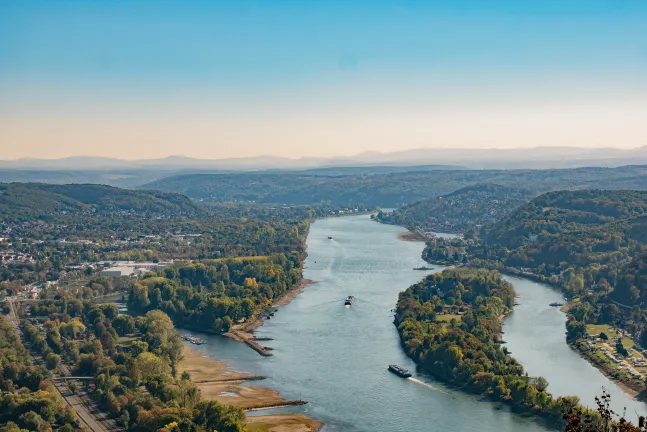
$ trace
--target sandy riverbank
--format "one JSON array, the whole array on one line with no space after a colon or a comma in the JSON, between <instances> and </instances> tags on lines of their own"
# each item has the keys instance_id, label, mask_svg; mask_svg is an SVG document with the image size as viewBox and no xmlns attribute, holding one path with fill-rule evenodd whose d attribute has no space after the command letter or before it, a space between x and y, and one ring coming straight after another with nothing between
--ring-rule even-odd
<instances>
[{"instance_id":1,"label":"sandy riverbank","mask_svg":"<svg viewBox=\"0 0 647 432\"><path fill-rule=\"evenodd\" d=\"M246 380L262 378L238 372L228 367L226 363L209 357L200 350L184 345L184 358L179 366L180 372L188 371L196 383L201 392L203 399L212 400L227 404L238 406L246 410L292 405L303 403L302 401L289 401L280 396L279 392L268 388L242 385ZM324 424L300 414L279 414L281 415L248 416L250 431L289 432L297 432L318 431Z\"/></svg>"},{"instance_id":2,"label":"sandy riverbank","mask_svg":"<svg viewBox=\"0 0 647 432\"><path fill-rule=\"evenodd\" d=\"M403 241L420 242L424 242L425 238L419 234L415 232L409 231L405 231L398 233L397 238L398 236L398 239Z\"/></svg>"}]
</instances>

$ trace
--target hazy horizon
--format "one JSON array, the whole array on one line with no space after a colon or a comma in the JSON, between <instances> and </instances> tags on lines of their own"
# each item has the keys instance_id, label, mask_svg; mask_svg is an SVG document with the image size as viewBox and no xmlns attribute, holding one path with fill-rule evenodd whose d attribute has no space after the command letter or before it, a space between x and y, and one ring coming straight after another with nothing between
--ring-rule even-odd
<instances>
[{"instance_id":1,"label":"hazy horizon","mask_svg":"<svg viewBox=\"0 0 647 432\"><path fill-rule=\"evenodd\" d=\"M352 156L367 151L389 152L423 148L524 148L553 146L635 148L647 145L647 1L461 1L301 2L282 0L275 2L237 1L92 2L27 0L0 4L0 159L100 156L136 160L181 155L194 158L217 159L268 155L291 158Z\"/></svg>"}]
</instances>

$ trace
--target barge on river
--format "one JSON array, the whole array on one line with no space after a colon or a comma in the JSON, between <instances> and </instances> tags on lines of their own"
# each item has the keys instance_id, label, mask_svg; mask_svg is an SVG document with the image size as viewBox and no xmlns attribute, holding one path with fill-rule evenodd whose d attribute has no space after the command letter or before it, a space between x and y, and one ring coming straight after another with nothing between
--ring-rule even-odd
<instances>
[{"instance_id":1,"label":"barge on river","mask_svg":"<svg viewBox=\"0 0 647 432\"><path fill-rule=\"evenodd\" d=\"M407 370L399 366L392 364L388 366L388 370L398 376L402 378L408 378L412 376L412 374Z\"/></svg>"}]
</instances>

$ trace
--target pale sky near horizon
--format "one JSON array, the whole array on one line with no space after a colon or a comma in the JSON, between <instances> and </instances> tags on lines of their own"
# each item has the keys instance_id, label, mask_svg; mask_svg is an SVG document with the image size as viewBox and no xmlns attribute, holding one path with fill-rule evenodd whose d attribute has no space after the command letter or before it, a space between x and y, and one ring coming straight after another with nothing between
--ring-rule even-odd
<instances>
[{"instance_id":1,"label":"pale sky near horizon","mask_svg":"<svg viewBox=\"0 0 647 432\"><path fill-rule=\"evenodd\" d=\"M350 155L370 150L387 152L422 147L467 148L565 146L632 148L647 145L647 0L438 0L434 1L182 0L85 1L9 0L0 3L0 159L89 155L134 159L181 155L204 158L240 157L269 154L289 157Z\"/></svg>"}]
</instances>

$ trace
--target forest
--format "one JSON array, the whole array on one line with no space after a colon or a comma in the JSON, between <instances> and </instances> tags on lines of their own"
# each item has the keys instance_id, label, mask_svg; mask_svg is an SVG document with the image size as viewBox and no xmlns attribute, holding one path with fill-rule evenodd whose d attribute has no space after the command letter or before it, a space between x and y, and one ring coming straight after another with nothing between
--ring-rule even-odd
<instances>
[{"instance_id":1,"label":"forest","mask_svg":"<svg viewBox=\"0 0 647 432\"><path fill-rule=\"evenodd\" d=\"M395 210L389 213L378 213L377 220L384 223L403 226L413 231L430 231L460 233L475 229L481 226L495 223L504 218L509 212L526 203L535 196L526 190L492 184L478 184L463 188L446 195L417 202Z\"/></svg>"},{"instance_id":2,"label":"forest","mask_svg":"<svg viewBox=\"0 0 647 432\"><path fill-rule=\"evenodd\" d=\"M444 382L468 392L483 395L493 400L509 404L516 410L540 415L561 424L563 413L571 409L584 413L585 409L578 406L579 400L574 396L553 398L548 391L548 382L542 377L531 377L526 374L521 364L508 354L500 342L501 326L501 317L513 308L515 293L511 284L503 280L499 272L482 269L453 269L430 275L400 294L398 302L395 321L406 353L427 373Z\"/></svg>"},{"instance_id":3,"label":"forest","mask_svg":"<svg viewBox=\"0 0 647 432\"><path fill-rule=\"evenodd\" d=\"M48 368L55 372L67 367L75 376L93 376L92 386L87 380L85 389L122 428L129 431L211 430L241 432L245 430L245 416L241 409L211 401L201 400L200 392L188 374L178 375L177 366L182 357L183 344L169 317L161 311L152 311L136 318L121 314L113 304L102 305L79 300L69 293L61 293L57 298L35 304L29 309L32 317L41 318L41 325L23 321L24 337L44 359ZM44 424L60 421L48 413L44 415L34 412L25 419L12 416L13 421L18 420L18 426L32 430L44 430ZM40 423L40 427L30 428L28 422ZM80 390L76 384L70 384L72 392ZM33 407L35 402L29 401L27 406ZM37 392L32 399L40 397Z\"/></svg>"},{"instance_id":4,"label":"forest","mask_svg":"<svg viewBox=\"0 0 647 432\"><path fill-rule=\"evenodd\" d=\"M177 326L218 333L227 332L234 323L249 321L272 304L273 300L295 288L301 279L301 261L298 254L294 253L289 255L279 254L265 257L233 258L179 264L166 269L158 274L151 273L141 280L134 281L128 293L128 307L134 311L141 313L152 310L161 310L168 314Z\"/></svg>"},{"instance_id":5,"label":"forest","mask_svg":"<svg viewBox=\"0 0 647 432\"><path fill-rule=\"evenodd\" d=\"M66 220L69 214L80 216L104 216L117 215L121 217L127 217L132 214L149 217L163 217L200 216L205 214L204 210L186 197L178 194L149 191L140 191L114 188L109 186L72 184L68 185L56 185L32 183L0 183L0 221L7 223L22 222L35 219L54 220Z\"/></svg>"},{"instance_id":6,"label":"forest","mask_svg":"<svg viewBox=\"0 0 647 432\"><path fill-rule=\"evenodd\" d=\"M642 166L626 166L617 168L591 168L532 170L454 170L422 168L418 171L335 175L318 175L314 172L277 172L205 174L187 174L172 176L143 185L142 189L181 193L191 198L207 201L246 201L291 204L309 204L327 202L338 205L364 205L370 207L398 207L419 201L449 194L461 188L482 183L492 183L504 186L528 190L535 195L554 190L598 188L647 190L647 174Z\"/></svg>"},{"instance_id":7,"label":"forest","mask_svg":"<svg viewBox=\"0 0 647 432\"><path fill-rule=\"evenodd\" d=\"M484 228L481 233L483 240L479 246L472 249L474 265L479 265L479 259L503 267L526 269L543 280L561 286L569 296L583 294L585 287L600 291L609 291L619 280L623 267L629 263L633 257L641 253L647 239L647 193L640 191L581 190L551 192L540 196L513 212L507 217L493 226Z\"/></svg>"}]
</instances>

